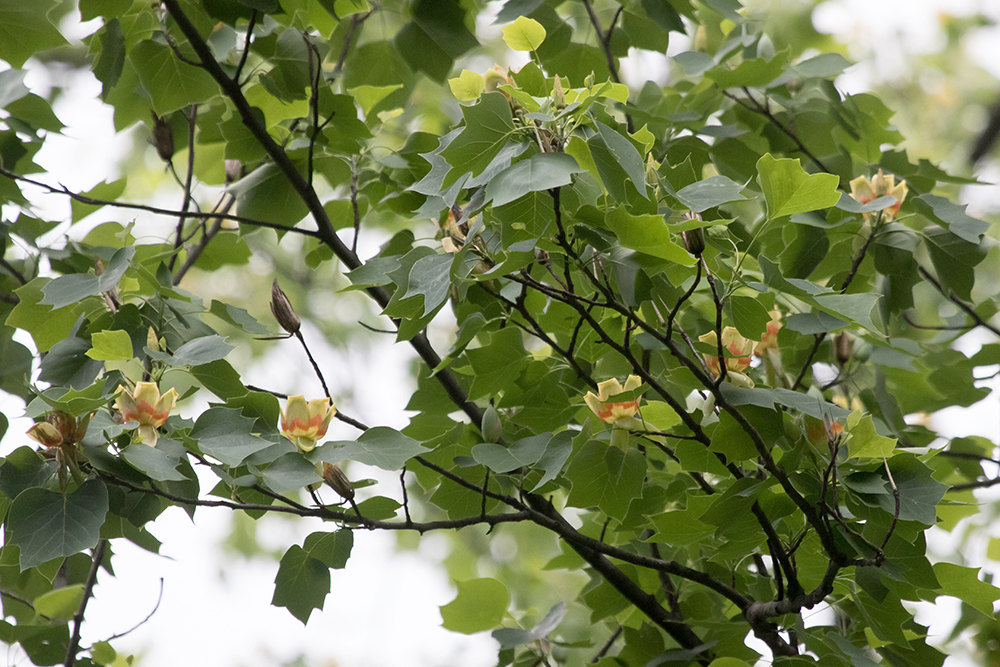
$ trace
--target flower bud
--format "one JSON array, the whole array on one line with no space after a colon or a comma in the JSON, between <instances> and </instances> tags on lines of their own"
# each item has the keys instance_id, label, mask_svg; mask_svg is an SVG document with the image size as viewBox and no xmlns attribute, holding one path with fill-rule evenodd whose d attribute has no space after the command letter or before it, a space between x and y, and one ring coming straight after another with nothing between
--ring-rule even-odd
<instances>
[{"instance_id":1,"label":"flower bud","mask_svg":"<svg viewBox=\"0 0 1000 667\"><path fill-rule=\"evenodd\" d=\"M270 306L273 314L277 322L287 333L292 334L298 333L301 323L284 292L280 288L275 278L272 287L272 298Z\"/></svg>"},{"instance_id":2,"label":"flower bud","mask_svg":"<svg viewBox=\"0 0 1000 667\"><path fill-rule=\"evenodd\" d=\"M225 167L225 183L227 186L239 179L241 177L243 169L240 160L228 159L224 161Z\"/></svg>"},{"instance_id":3,"label":"flower bud","mask_svg":"<svg viewBox=\"0 0 1000 667\"><path fill-rule=\"evenodd\" d=\"M174 154L174 140L173 131L169 123L165 119L158 116L155 111L151 111L153 122L153 129L152 142L160 158L166 162L170 162Z\"/></svg>"},{"instance_id":4,"label":"flower bud","mask_svg":"<svg viewBox=\"0 0 1000 667\"><path fill-rule=\"evenodd\" d=\"M556 108L561 109L566 107L564 90L560 78L557 74L554 78L553 87L553 100Z\"/></svg>"},{"instance_id":5,"label":"flower bud","mask_svg":"<svg viewBox=\"0 0 1000 667\"><path fill-rule=\"evenodd\" d=\"M705 249L705 237L703 228L695 228L697 229L686 230L681 233L683 243L686 250L695 257L700 257Z\"/></svg>"},{"instance_id":6,"label":"flower bud","mask_svg":"<svg viewBox=\"0 0 1000 667\"><path fill-rule=\"evenodd\" d=\"M852 347L850 339L846 331L838 334L835 340L835 353L838 364L842 366L846 364L850 360Z\"/></svg>"},{"instance_id":7,"label":"flower bud","mask_svg":"<svg viewBox=\"0 0 1000 667\"><path fill-rule=\"evenodd\" d=\"M335 490L340 496L347 500L352 500L355 496L354 487L345 474L337 465L333 465L328 463L323 463L323 475L325 483Z\"/></svg>"},{"instance_id":8,"label":"flower bud","mask_svg":"<svg viewBox=\"0 0 1000 667\"><path fill-rule=\"evenodd\" d=\"M147 338L146 347L151 351L155 352L159 352L159 345L155 330L150 326L147 332Z\"/></svg>"},{"instance_id":9,"label":"flower bud","mask_svg":"<svg viewBox=\"0 0 1000 667\"><path fill-rule=\"evenodd\" d=\"M498 443L502 436L502 423L498 414L495 408L491 403L484 412L482 420L481 429L484 442L491 443Z\"/></svg>"}]
</instances>

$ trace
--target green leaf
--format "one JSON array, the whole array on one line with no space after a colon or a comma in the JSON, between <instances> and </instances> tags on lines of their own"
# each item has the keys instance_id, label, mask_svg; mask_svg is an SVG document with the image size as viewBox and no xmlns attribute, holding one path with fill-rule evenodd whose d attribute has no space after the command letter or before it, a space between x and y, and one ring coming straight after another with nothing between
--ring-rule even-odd
<instances>
[{"instance_id":1,"label":"green leaf","mask_svg":"<svg viewBox=\"0 0 1000 667\"><path fill-rule=\"evenodd\" d=\"M352 530L341 530L333 532L315 532L307 536L303 544L303 549L309 556L318 560L330 569L343 569L350 557L354 542Z\"/></svg>"},{"instance_id":2,"label":"green leaf","mask_svg":"<svg viewBox=\"0 0 1000 667\"><path fill-rule=\"evenodd\" d=\"M356 461L390 471L397 471L411 458L430 451L415 440L391 428L382 426L369 428L355 441L336 441L327 443L318 447L308 454L308 458L315 463L320 461L335 464L345 460Z\"/></svg>"},{"instance_id":3,"label":"green leaf","mask_svg":"<svg viewBox=\"0 0 1000 667\"><path fill-rule=\"evenodd\" d=\"M556 629L566 615L566 603L561 601L554 605L540 622L528 630L524 630L516 628L502 628L491 633L493 638L499 641L502 649L525 644L546 638L550 633Z\"/></svg>"},{"instance_id":4,"label":"green leaf","mask_svg":"<svg viewBox=\"0 0 1000 667\"><path fill-rule=\"evenodd\" d=\"M857 411L848 416L846 431L849 435L846 441L848 447L849 457L862 459L869 458L880 459L892 457L895 452L896 440L882 436L876 433L872 417Z\"/></svg>"},{"instance_id":5,"label":"green leaf","mask_svg":"<svg viewBox=\"0 0 1000 667\"><path fill-rule=\"evenodd\" d=\"M627 514L629 505L632 500L641 496L646 470L646 460L636 449L629 449L626 453L604 442L590 441L575 455L566 473L573 486L567 502L570 506L586 508L597 507L610 517L620 520Z\"/></svg>"},{"instance_id":6,"label":"green leaf","mask_svg":"<svg viewBox=\"0 0 1000 667\"><path fill-rule=\"evenodd\" d=\"M521 15L512 24L502 28L503 39L510 48L516 51L535 51L543 42L546 36L546 31L539 22Z\"/></svg>"},{"instance_id":7,"label":"green leaf","mask_svg":"<svg viewBox=\"0 0 1000 667\"><path fill-rule=\"evenodd\" d=\"M408 287L402 299L418 296L423 296L423 310L422 315L426 315L439 307L447 299L451 283L450 271L454 261L454 255L448 254L432 254L417 260L413 265L410 271Z\"/></svg>"},{"instance_id":8,"label":"green leaf","mask_svg":"<svg viewBox=\"0 0 1000 667\"><path fill-rule=\"evenodd\" d=\"M522 467L529 467L536 463L543 455L549 442L552 438L552 434L547 432L519 440L508 447L490 443L482 443L472 447L472 456L477 462L486 466L497 473L506 473Z\"/></svg>"},{"instance_id":9,"label":"green leaf","mask_svg":"<svg viewBox=\"0 0 1000 667\"><path fill-rule=\"evenodd\" d=\"M482 75L463 69L459 77L455 78L449 79L448 83L453 95L460 101L471 101L479 99L485 88L485 82Z\"/></svg>"},{"instance_id":10,"label":"green leaf","mask_svg":"<svg viewBox=\"0 0 1000 667\"><path fill-rule=\"evenodd\" d=\"M239 409L216 407L207 410L198 418L190 434L191 438L196 440L198 447L202 452L215 458L227 465L233 466L238 465L251 455L275 444L252 434L255 420L243 416Z\"/></svg>"},{"instance_id":11,"label":"green leaf","mask_svg":"<svg viewBox=\"0 0 1000 667\"><path fill-rule=\"evenodd\" d=\"M284 454L272 462L262 470L261 475L266 485L275 493L284 494L303 489L307 485L321 482L321 477L317 473L315 465L303 457L301 453L296 451Z\"/></svg>"},{"instance_id":12,"label":"green leaf","mask_svg":"<svg viewBox=\"0 0 1000 667\"><path fill-rule=\"evenodd\" d=\"M751 340L760 340L767 329L767 325L771 320L769 311L757 298L737 295L733 295L729 301L733 319L733 324L742 335Z\"/></svg>"},{"instance_id":13,"label":"green leaf","mask_svg":"<svg viewBox=\"0 0 1000 667\"><path fill-rule=\"evenodd\" d=\"M988 618L992 619L994 602L1000 599L1000 589L978 578L978 573L981 568L966 567L946 562L938 562L933 565L934 572L941 585L940 594L953 596L981 612Z\"/></svg>"},{"instance_id":14,"label":"green leaf","mask_svg":"<svg viewBox=\"0 0 1000 667\"><path fill-rule=\"evenodd\" d=\"M177 470L184 452L183 446L175 441L162 437L157 440L157 444L154 448L146 444L133 444L125 448L122 453L123 458L136 468L145 473L151 478L157 481L185 481L189 478Z\"/></svg>"},{"instance_id":15,"label":"green leaf","mask_svg":"<svg viewBox=\"0 0 1000 667\"><path fill-rule=\"evenodd\" d=\"M101 361L123 361L130 360L134 357L131 338L128 332L121 330L95 332L90 339L93 347L86 352L87 357Z\"/></svg>"},{"instance_id":16,"label":"green leaf","mask_svg":"<svg viewBox=\"0 0 1000 667\"><path fill-rule=\"evenodd\" d=\"M788 52L782 52L773 57L770 61L760 58L745 60L734 69L724 65L720 65L706 72L705 77L714 81L722 88L743 87L763 87L770 83L780 76L784 70L788 56Z\"/></svg>"},{"instance_id":17,"label":"green leaf","mask_svg":"<svg viewBox=\"0 0 1000 667\"><path fill-rule=\"evenodd\" d=\"M444 627L449 630L466 634L471 634L495 628L502 620L510 603L510 595L506 586L496 579L482 578L455 583L459 593L453 601L440 607Z\"/></svg>"},{"instance_id":18,"label":"green leaf","mask_svg":"<svg viewBox=\"0 0 1000 667\"><path fill-rule=\"evenodd\" d=\"M102 83L101 99L106 99L107 95L119 80L123 70L126 57L126 48L119 21L116 17L105 23L104 27L99 34L99 39L101 43L101 52L93 67L94 76Z\"/></svg>"},{"instance_id":19,"label":"green leaf","mask_svg":"<svg viewBox=\"0 0 1000 667\"><path fill-rule=\"evenodd\" d=\"M49 12L58 4L58 0L32 0L28 2L21 0L0 0L0 58L6 61L14 68L20 68L28 58L40 51L61 46L67 43L48 17Z\"/></svg>"},{"instance_id":20,"label":"green leaf","mask_svg":"<svg viewBox=\"0 0 1000 667\"><path fill-rule=\"evenodd\" d=\"M624 203L627 199L626 183L631 183L642 197L648 198L648 190L645 179L645 168L642 157L632 143L618 132L596 120L594 125L599 132L586 141L605 188L619 202Z\"/></svg>"},{"instance_id":21,"label":"green leaf","mask_svg":"<svg viewBox=\"0 0 1000 667\"><path fill-rule=\"evenodd\" d=\"M127 183L126 178L122 178L116 181L110 182L103 181L91 189L83 194L87 197L99 200L112 201L118 199L123 193ZM93 205L73 200L71 204L72 219L74 223L95 212L101 209L104 205Z\"/></svg>"},{"instance_id":22,"label":"green leaf","mask_svg":"<svg viewBox=\"0 0 1000 667\"><path fill-rule=\"evenodd\" d=\"M958 297L966 301L971 301L971 293L975 280L975 267L986 257L987 248L976 243L969 243L954 233L936 225L929 225L921 231L927 242L926 246L929 252L940 281L945 290L953 290Z\"/></svg>"},{"instance_id":23,"label":"green leaf","mask_svg":"<svg viewBox=\"0 0 1000 667\"><path fill-rule=\"evenodd\" d=\"M607 213L605 220L607 225L618 237L622 245L649 255L687 266L694 266L698 261L685 250L671 240L671 228L661 215L632 215L623 207L618 207Z\"/></svg>"},{"instance_id":24,"label":"green leaf","mask_svg":"<svg viewBox=\"0 0 1000 667\"><path fill-rule=\"evenodd\" d=\"M275 582L275 590L271 605L287 608L290 613L305 625L313 609L322 609L326 597L330 591L330 569L321 561L312 557L301 547L293 545L286 551L281 560Z\"/></svg>"},{"instance_id":25,"label":"green leaf","mask_svg":"<svg viewBox=\"0 0 1000 667\"><path fill-rule=\"evenodd\" d=\"M115 251L103 274L99 276L93 275L74 274L59 277L45 285L42 289L45 296L38 304L42 305L50 305L57 309L77 302L89 296L93 296L114 289L122 276L129 267L136 251L135 246L129 246Z\"/></svg>"},{"instance_id":26,"label":"green leaf","mask_svg":"<svg viewBox=\"0 0 1000 667\"><path fill-rule=\"evenodd\" d=\"M573 174L583 171L574 158L564 153L541 153L515 163L492 178L486 188L486 201L492 201L494 206L500 206L516 200L529 192L544 191L571 184Z\"/></svg>"},{"instance_id":27,"label":"green leaf","mask_svg":"<svg viewBox=\"0 0 1000 667\"><path fill-rule=\"evenodd\" d=\"M218 335L210 335L196 338L179 347L172 355L155 351L147 351L148 355L171 365L180 366L199 366L224 359L234 347L225 342L224 338Z\"/></svg>"},{"instance_id":28,"label":"green leaf","mask_svg":"<svg viewBox=\"0 0 1000 667\"><path fill-rule=\"evenodd\" d=\"M190 369L191 374L207 389L223 400L245 395L248 391L244 385L238 372L227 362L223 360L218 360L206 364L196 366Z\"/></svg>"},{"instance_id":29,"label":"green leaf","mask_svg":"<svg viewBox=\"0 0 1000 667\"><path fill-rule=\"evenodd\" d=\"M392 84L394 85L376 86L364 85L354 87L346 91L357 101L366 117L367 117L374 108L387 97L395 91L403 88L403 84Z\"/></svg>"},{"instance_id":30,"label":"green leaf","mask_svg":"<svg viewBox=\"0 0 1000 667\"><path fill-rule=\"evenodd\" d=\"M846 69L854 64L838 53L824 53L793 65L791 69L800 76L805 77L816 77L825 78L839 75Z\"/></svg>"},{"instance_id":31,"label":"green leaf","mask_svg":"<svg viewBox=\"0 0 1000 667\"><path fill-rule=\"evenodd\" d=\"M839 178L831 173L808 174L801 166L798 159L776 159L767 153L757 161L758 179L768 206L768 220L804 212L832 207L839 202L841 194L838 190Z\"/></svg>"},{"instance_id":32,"label":"green leaf","mask_svg":"<svg viewBox=\"0 0 1000 667\"><path fill-rule=\"evenodd\" d=\"M683 188L674 195L678 200L692 211L699 213L727 202L747 200L741 193L743 186L723 176L714 176L707 179L694 183Z\"/></svg>"},{"instance_id":33,"label":"green leaf","mask_svg":"<svg viewBox=\"0 0 1000 667\"><path fill-rule=\"evenodd\" d=\"M35 567L55 558L67 557L96 546L100 536L100 528L108 511L108 492L102 481L89 480L73 492L65 494L41 488L29 488L19 494L11 505L7 521L11 544L20 547L20 566L22 570Z\"/></svg>"},{"instance_id":34,"label":"green leaf","mask_svg":"<svg viewBox=\"0 0 1000 667\"><path fill-rule=\"evenodd\" d=\"M453 168L451 174L456 177L470 171L474 177L479 175L490 163L508 141L514 132L513 120L509 103L502 93L487 93L482 96L477 104L462 108L466 127L440 154Z\"/></svg>"},{"instance_id":35,"label":"green leaf","mask_svg":"<svg viewBox=\"0 0 1000 667\"><path fill-rule=\"evenodd\" d=\"M218 85L207 71L180 61L169 47L150 40L144 40L134 47L129 54L129 59L141 83L152 99L153 110L161 117L188 106L205 102L219 94Z\"/></svg>"},{"instance_id":36,"label":"green leaf","mask_svg":"<svg viewBox=\"0 0 1000 667\"><path fill-rule=\"evenodd\" d=\"M527 354L524 347L520 331L514 326L490 334L489 344L479 348L467 350L466 355L473 370L473 380L469 395L470 399L501 394L521 373L527 363Z\"/></svg>"},{"instance_id":37,"label":"green leaf","mask_svg":"<svg viewBox=\"0 0 1000 667\"><path fill-rule=\"evenodd\" d=\"M988 222L970 217L965 213L967 205L957 205L941 197L925 194L913 199L914 207L926 217L945 226L955 235L971 244L980 244L980 237L991 227Z\"/></svg>"},{"instance_id":38,"label":"green leaf","mask_svg":"<svg viewBox=\"0 0 1000 667\"><path fill-rule=\"evenodd\" d=\"M266 163L229 187L229 192L235 196L241 216L255 220L293 227L309 213L306 205L276 164Z\"/></svg>"},{"instance_id":39,"label":"green leaf","mask_svg":"<svg viewBox=\"0 0 1000 667\"><path fill-rule=\"evenodd\" d=\"M36 613L53 620L67 620L73 617L78 610L84 593L84 584L77 584L53 590L36 597L32 603Z\"/></svg>"}]
</instances>

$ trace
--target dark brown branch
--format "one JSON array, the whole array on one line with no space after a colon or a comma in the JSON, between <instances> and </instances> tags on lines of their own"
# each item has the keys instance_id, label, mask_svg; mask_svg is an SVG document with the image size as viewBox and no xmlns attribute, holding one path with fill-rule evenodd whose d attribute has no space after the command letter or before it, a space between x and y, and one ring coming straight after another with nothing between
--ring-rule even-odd
<instances>
[{"instance_id":1,"label":"dark brown branch","mask_svg":"<svg viewBox=\"0 0 1000 667\"><path fill-rule=\"evenodd\" d=\"M27 284L28 281L23 274L14 267L6 260L0 257L0 266L13 276L22 286Z\"/></svg>"},{"instance_id":2,"label":"dark brown branch","mask_svg":"<svg viewBox=\"0 0 1000 667\"><path fill-rule=\"evenodd\" d=\"M207 246L211 241L222 229L222 218L216 218L210 227L204 231L204 235L197 245L189 249L184 263L174 277L174 285L178 284L186 274L194 265ZM235 198L230 196L222 208L218 213L226 214L232 207L235 203Z\"/></svg>"},{"instance_id":3,"label":"dark brown branch","mask_svg":"<svg viewBox=\"0 0 1000 667\"><path fill-rule=\"evenodd\" d=\"M80 644L82 626L86 609L96 583L97 575L103 559L107 544L107 540L101 538L94 549L92 565L85 581L82 597L78 610L73 617L73 630L71 639L66 651L64 662L64 667L73 667Z\"/></svg>"},{"instance_id":4,"label":"dark brown branch","mask_svg":"<svg viewBox=\"0 0 1000 667\"><path fill-rule=\"evenodd\" d=\"M610 74L615 83L621 83L620 77L611 46L612 39L615 26L624 9L623 5L619 6L612 19L606 32L602 28L593 8L590 0L583 0L590 22L596 33L607 62ZM634 128L630 114L626 114L626 122L628 133L634 133Z\"/></svg>"},{"instance_id":5,"label":"dark brown branch","mask_svg":"<svg viewBox=\"0 0 1000 667\"><path fill-rule=\"evenodd\" d=\"M228 76L215 59L209 47L180 7L179 0L163 0L163 3L191 44L206 70L219 85L224 95L230 99L244 124L275 164L286 177L309 210L318 228L315 235L330 248L348 270L356 269L363 264L357 255L348 248L338 236L317 194L303 177L294 163L258 121L237 82ZM468 415L472 423L481 423L482 411L475 403L468 400L467 394L453 375L445 369L435 375L453 402ZM442 361L424 334L420 333L414 336L409 342L429 368L436 368ZM383 309L389 304L390 294L383 287L372 287L365 290Z\"/></svg>"}]
</instances>

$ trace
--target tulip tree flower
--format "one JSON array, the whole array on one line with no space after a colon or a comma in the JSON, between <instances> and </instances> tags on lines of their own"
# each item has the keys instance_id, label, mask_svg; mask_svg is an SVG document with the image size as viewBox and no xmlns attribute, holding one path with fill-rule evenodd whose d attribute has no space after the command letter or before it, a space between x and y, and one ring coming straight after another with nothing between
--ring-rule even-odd
<instances>
[{"instance_id":1,"label":"tulip tree flower","mask_svg":"<svg viewBox=\"0 0 1000 667\"><path fill-rule=\"evenodd\" d=\"M882 211L883 221L888 221L895 218L908 192L905 180L895 183L895 176L891 174L885 175L880 168L876 175L869 179L863 176L850 180L851 194L852 198L862 204L866 204L883 196L890 196L896 198L897 202ZM863 213L865 221L871 222L874 213Z\"/></svg>"},{"instance_id":2,"label":"tulip tree flower","mask_svg":"<svg viewBox=\"0 0 1000 667\"><path fill-rule=\"evenodd\" d=\"M722 347L733 356L724 358L726 370L726 379L737 386L748 388L754 387L754 383L745 373L751 362L750 355L754 352L755 342L742 336L735 327L727 326L722 330ZM716 376L721 375L718 354L703 354L708 369ZM699 337L700 341L717 349L718 339L715 331L711 331Z\"/></svg>"},{"instance_id":3,"label":"tulip tree flower","mask_svg":"<svg viewBox=\"0 0 1000 667\"><path fill-rule=\"evenodd\" d=\"M281 429L285 436L294 442L300 451L307 452L314 449L318 440L324 437L330 422L337 411L335 405L331 405L329 398L311 400L307 402L302 395L289 397L284 411L281 416Z\"/></svg>"},{"instance_id":4,"label":"tulip tree flower","mask_svg":"<svg viewBox=\"0 0 1000 667\"><path fill-rule=\"evenodd\" d=\"M44 457L56 459L60 486L63 491L67 486L67 471L71 474L78 485L84 484L85 479L77 464L86 459L75 445L85 436L93 412L78 418L59 409L48 414L45 421L34 424L26 433L29 437L45 447Z\"/></svg>"},{"instance_id":5,"label":"tulip tree flower","mask_svg":"<svg viewBox=\"0 0 1000 667\"><path fill-rule=\"evenodd\" d=\"M609 401L613 396L638 389L641 384L641 380L638 376L630 375L623 386L614 378L598 383L598 394L589 391L584 397L584 401L597 417L603 421L612 425L611 442L623 450L627 447L628 439L628 430L638 425L634 416L638 413L640 398L628 401L615 402Z\"/></svg>"},{"instance_id":6,"label":"tulip tree flower","mask_svg":"<svg viewBox=\"0 0 1000 667\"><path fill-rule=\"evenodd\" d=\"M139 421L139 441L150 446L155 446L158 438L157 428L164 424L175 405L179 395L173 387L167 392L161 395L156 383L148 382L139 382L131 393L123 387L118 387L119 394L114 406L121 412L125 422Z\"/></svg>"}]
</instances>

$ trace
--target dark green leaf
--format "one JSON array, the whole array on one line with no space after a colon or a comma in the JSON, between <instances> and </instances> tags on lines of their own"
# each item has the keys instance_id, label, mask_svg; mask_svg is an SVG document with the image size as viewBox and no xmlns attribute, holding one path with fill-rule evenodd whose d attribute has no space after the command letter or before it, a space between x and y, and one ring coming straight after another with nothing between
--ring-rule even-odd
<instances>
[{"instance_id":1,"label":"dark green leaf","mask_svg":"<svg viewBox=\"0 0 1000 667\"><path fill-rule=\"evenodd\" d=\"M494 206L500 206L518 199L529 192L543 191L571 184L573 174L583 171L577 164L575 159L564 153L540 153L526 160L522 160L510 166L489 180L486 190L486 201L492 201Z\"/></svg>"},{"instance_id":2,"label":"dark green leaf","mask_svg":"<svg viewBox=\"0 0 1000 667\"><path fill-rule=\"evenodd\" d=\"M198 448L206 454L214 457L227 465L233 466L238 465L251 455L273 445L270 441L261 438L253 434L255 420L243 416L240 410L228 408L214 407L201 414L191 431L190 436L197 441Z\"/></svg>"},{"instance_id":3,"label":"dark green leaf","mask_svg":"<svg viewBox=\"0 0 1000 667\"><path fill-rule=\"evenodd\" d=\"M287 608L293 616L305 624L314 609L322 609L326 597L330 591L330 577L329 568L321 561L312 557L301 547L293 545L285 553L280 562L275 582L275 591L270 604Z\"/></svg>"},{"instance_id":4,"label":"dark green leaf","mask_svg":"<svg viewBox=\"0 0 1000 667\"><path fill-rule=\"evenodd\" d=\"M748 199L739 193L744 187L723 176L713 176L707 179L694 183L683 188L676 193L675 197L692 211L699 213L728 202Z\"/></svg>"},{"instance_id":5,"label":"dark green leaf","mask_svg":"<svg viewBox=\"0 0 1000 667\"><path fill-rule=\"evenodd\" d=\"M100 276L76 274L59 277L45 285L42 289L45 296L39 303L43 305L50 305L57 309L78 302L84 298L114 289L122 276L129 267L136 251L134 246L117 249L108 264L104 273Z\"/></svg>"},{"instance_id":6,"label":"dark green leaf","mask_svg":"<svg viewBox=\"0 0 1000 667\"><path fill-rule=\"evenodd\" d=\"M315 462L321 461L335 464L346 459L378 467L384 470L393 471L399 470L408 460L429 450L416 441L389 427L374 427L367 430L355 441L340 441L330 442L318 447L309 454L309 459Z\"/></svg>"},{"instance_id":7,"label":"dark green leaf","mask_svg":"<svg viewBox=\"0 0 1000 667\"><path fill-rule=\"evenodd\" d=\"M610 517L620 520L627 514L629 504L632 500L641 496L643 482L646 472L646 460L636 449L629 449L626 453L604 442L590 441L575 456L565 474L573 485L567 503L575 507L598 507Z\"/></svg>"},{"instance_id":8,"label":"dark green leaf","mask_svg":"<svg viewBox=\"0 0 1000 667\"><path fill-rule=\"evenodd\" d=\"M441 154L453 168L451 174L456 177L470 171L474 177L482 172L510 139L514 131L514 127L509 103L502 93L485 93L477 104L462 108L466 126Z\"/></svg>"},{"instance_id":9,"label":"dark green leaf","mask_svg":"<svg viewBox=\"0 0 1000 667\"><path fill-rule=\"evenodd\" d=\"M71 493L62 493L40 488L29 488L18 495L11 506L7 520L11 543L20 548L20 566L22 570L34 567L55 558L66 557L96 546L108 507L108 492L102 481L90 480Z\"/></svg>"},{"instance_id":10,"label":"dark green leaf","mask_svg":"<svg viewBox=\"0 0 1000 667\"><path fill-rule=\"evenodd\" d=\"M443 625L446 629L465 634L471 634L491 629L499 625L505 614L510 603L510 595L505 585L495 579L483 578L456 583L459 592L453 601L440 607Z\"/></svg>"}]
</instances>

